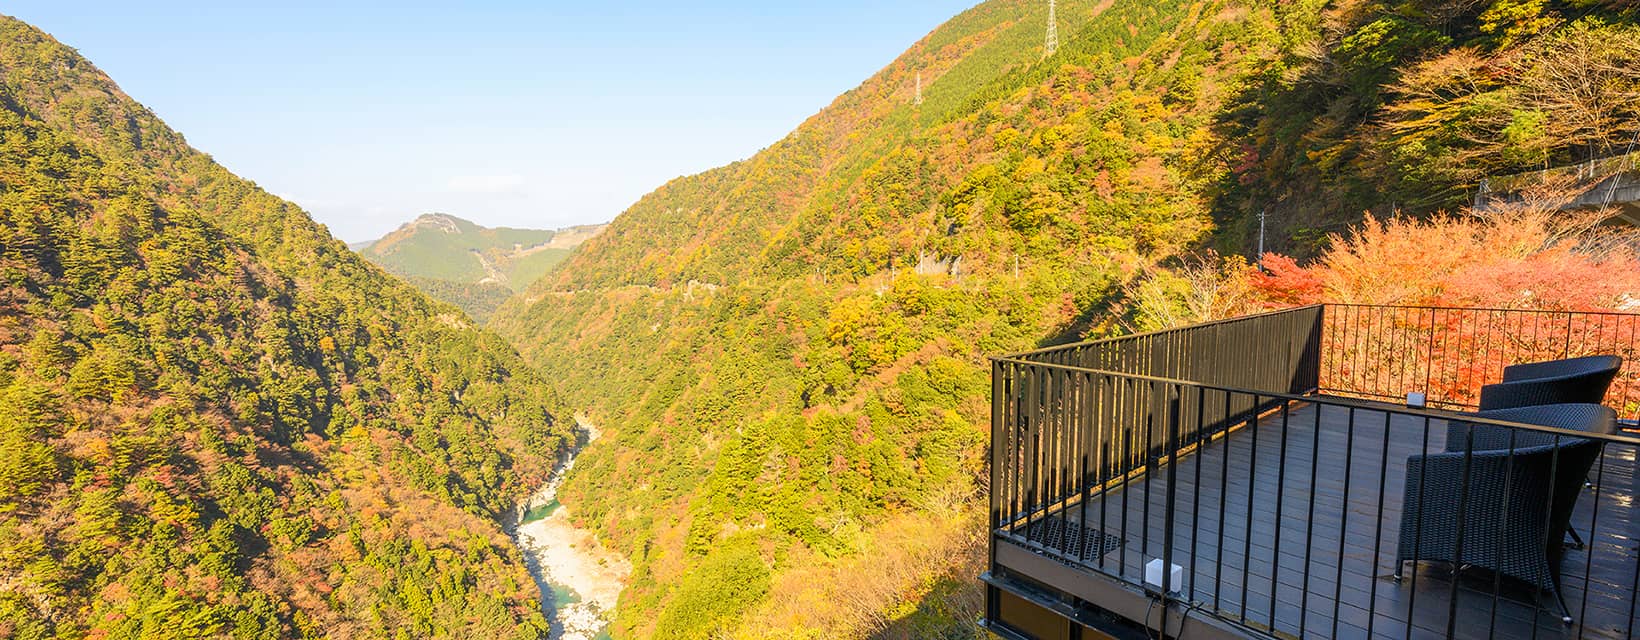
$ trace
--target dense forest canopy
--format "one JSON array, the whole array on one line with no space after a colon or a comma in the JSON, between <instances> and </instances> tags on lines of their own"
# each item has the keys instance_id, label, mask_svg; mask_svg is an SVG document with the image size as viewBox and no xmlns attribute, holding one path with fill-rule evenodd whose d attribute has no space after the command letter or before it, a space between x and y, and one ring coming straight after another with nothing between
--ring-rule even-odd
<instances>
[{"instance_id":1,"label":"dense forest canopy","mask_svg":"<svg viewBox=\"0 0 1640 640\"><path fill-rule=\"evenodd\" d=\"M569 435L556 397L501 339L470 327L458 310L429 300L353 255L302 211L231 174L194 149L75 52L16 19L0 18L0 450L0 636L11 638L542 637L545 627L534 586L498 522L545 476Z\"/></svg>"},{"instance_id":2,"label":"dense forest canopy","mask_svg":"<svg viewBox=\"0 0 1640 640\"><path fill-rule=\"evenodd\" d=\"M633 558L637 569L615 629L619 637L967 637L980 546L976 505L983 494L988 391L984 355L1190 319L1187 264L1205 263L1222 280L1247 281L1247 264L1187 258L1214 248L1231 255L1250 251L1257 212L1269 210L1272 247L1304 258L1371 211L1422 214L1463 204L1483 178L1620 150L1640 128L1633 4L1528 0L1423 2L1059 1L1061 48L1051 56L1042 51L1047 2L993 0L959 15L776 144L748 160L666 184L621 215L605 233L502 309L491 324L615 434L588 451L566 487L566 503Z\"/></svg>"}]
</instances>

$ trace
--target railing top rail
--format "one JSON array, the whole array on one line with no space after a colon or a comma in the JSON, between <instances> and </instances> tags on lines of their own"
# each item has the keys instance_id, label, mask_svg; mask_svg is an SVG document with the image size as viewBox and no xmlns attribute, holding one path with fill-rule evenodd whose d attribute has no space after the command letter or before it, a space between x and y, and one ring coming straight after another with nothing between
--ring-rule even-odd
<instances>
[{"instance_id":1,"label":"railing top rail","mask_svg":"<svg viewBox=\"0 0 1640 640\"><path fill-rule=\"evenodd\" d=\"M994 362L1098 375L1147 382L1151 382L1280 400L1285 400L1385 412L1421 418L1446 421L1458 419L1468 423L1504 427L1536 432L1640 447L1640 438L1611 434L1601 434L1484 418L1456 412L1433 409L1397 406L1379 402L1337 396L1307 395L1285 392L1239 388L1142 374L1125 373L1002 356L989 358Z\"/></svg>"},{"instance_id":2,"label":"railing top rail","mask_svg":"<svg viewBox=\"0 0 1640 640\"><path fill-rule=\"evenodd\" d=\"M1330 307L1368 309L1391 309L1460 312L1598 316L1635 318L1640 319L1640 312L1630 312L1611 310L1565 310L1489 307L1462 307L1454 306L1329 302L1287 308L1204 322L1172 328L1066 344L993 356L992 359L1018 359L1049 354L1072 349L1178 333L1292 313L1305 310Z\"/></svg>"},{"instance_id":3,"label":"railing top rail","mask_svg":"<svg viewBox=\"0 0 1640 640\"><path fill-rule=\"evenodd\" d=\"M1312 304L1210 321L1154 331L1110 337L1096 340L1065 344L1025 351L1005 354L989 357L993 360L1023 359L1033 356L1043 355L1077 348L1171 334L1286 314L1323 307L1323 304Z\"/></svg>"},{"instance_id":4,"label":"railing top rail","mask_svg":"<svg viewBox=\"0 0 1640 640\"><path fill-rule=\"evenodd\" d=\"M1491 307L1462 307L1431 305L1411 305L1360 303L1341 303L1329 302L1319 306L1330 307L1420 310L1431 311L1465 311L1495 313L1516 313L1570 315L1633 317L1640 318L1640 313L1609 310L1602 311L1590 310L1565 310Z\"/></svg>"}]
</instances>

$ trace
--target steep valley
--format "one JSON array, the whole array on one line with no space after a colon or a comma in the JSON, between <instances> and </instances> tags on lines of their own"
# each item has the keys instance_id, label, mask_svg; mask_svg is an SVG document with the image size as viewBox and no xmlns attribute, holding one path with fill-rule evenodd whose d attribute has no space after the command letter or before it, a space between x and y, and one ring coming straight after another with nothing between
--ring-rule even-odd
<instances>
[{"instance_id":1,"label":"steep valley","mask_svg":"<svg viewBox=\"0 0 1640 640\"><path fill-rule=\"evenodd\" d=\"M1528 289L1543 289L1524 272L1586 274L1630 261L1634 238L1612 240L1609 263L1551 222L1536 219L1515 257L1485 242L1506 220L1438 215L1470 198L1487 176L1579 161L1640 138L1640 6L1620 0L1294 0L1058 0L1056 51L1045 48L1046 1L986 0L952 18L783 138L745 160L662 184L609 223L554 231L484 227L447 214L427 214L378 241L349 249L303 211L216 164L72 49L19 20L0 17L0 451L0 638L60 638L979 639L993 355L1191 322L1269 302L1314 303L1340 291L1366 299L1406 272L1446 283L1384 302L1514 305L1521 292L1431 256L1449 248ZM1597 125L1570 125L1590 105L1547 92L1569 59L1600 70ZM1265 221L1272 249L1338 262L1307 267L1284 255L1249 264ZM1563 297L1568 307L1630 295L1630 281Z\"/></svg>"},{"instance_id":2,"label":"steep valley","mask_svg":"<svg viewBox=\"0 0 1640 640\"><path fill-rule=\"evenodd\" d=\"M1196 293L1185 272L1220 269L1214 248L1241 254L1257 239L1247 229L1265 207L1288 214L1270 224L1277 247L1304 255L1371 209L1416 202L1415 215L1447 206L1481 178L1471 171L1434 172L1463 157L1496 168L1518 167L1527 146L1555 158L1574 157L1582 147L1539 137L1510 138L1485 124L1558 109L1505 87L1482 97L1450 92L1439 73L1545 55L1574 37L1636 43L1630 8L1595 3L1534 3L1536 32L1498 32L1505 2L1431 4L1065 1L1057 4L1062 43L1055 53L1042 49L1047 3L993 0L959 15L774 145L747 160L668 183L635 204L574 256L500 309L491 324L611 434L585 452L562 490L579 519L632 559L635 569L613 629L616 637L717 638L974 638L980 497L987 485L988 355L1188 321ZM1438 100L1399 84L1400 71L1436 88ZM1466 104L1501 111L1478 117Z\"/></svg>"}]
</instances>

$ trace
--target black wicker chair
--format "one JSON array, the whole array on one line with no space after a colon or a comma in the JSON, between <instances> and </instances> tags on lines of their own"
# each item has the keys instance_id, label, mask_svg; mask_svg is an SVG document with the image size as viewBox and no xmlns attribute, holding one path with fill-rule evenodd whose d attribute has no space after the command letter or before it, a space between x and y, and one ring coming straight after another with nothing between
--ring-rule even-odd
<instances>
[{"instance_id":1,"label":"black wicker chair","mask_svg":"<svg viewBox=\"0 0 1640 640\"><path fill-rule=\"evenodd\" d=\"M1604 355L1513 365L1504 369L1502 382L1484 386L1481 391L1480 409L1485 410L1556 404L1577 403L1600 404L1621 367L1622 359L1617 356Z\"/></svg>"},{"instance_id":2,"label":"black wicker chair","mask_svg":"<svg viewBox=\"0 0 1640 640\"><path fill-rule=\"evenodd\" d=\"M1571 620L1559 587L1559 564L1565 548L1562 542L1587 475L1603 448L1597 440L1454 420L1449 422L1446 452L1413 456L1408 459L1396 574L1400 580L1402 562L1422 560L1448 562L1456 566L1488 569L1554 594L1567 623ZM1610 408L1589 404L1563 404L1477 412L1476 417L1609 435L1616 431L1616 413Z\"/></svg>"}]
</instances>

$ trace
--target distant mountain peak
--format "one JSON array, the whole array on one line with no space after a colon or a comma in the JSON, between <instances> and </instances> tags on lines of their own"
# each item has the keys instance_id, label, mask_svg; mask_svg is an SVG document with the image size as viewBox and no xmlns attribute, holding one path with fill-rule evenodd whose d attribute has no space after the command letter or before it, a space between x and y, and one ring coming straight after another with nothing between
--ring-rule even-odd
<instances>
[{"instance_id":1,"label":"distant mountain peak","mask_svg":"<svg viewBox=\"0 0 1640 640\"><path fill-rule=\"evenodd\" d=\"M419 216L410 222L400 227L400 231L412 231L424 228L430 228L447 233L458 234L462 233L462 226L477 227L475 223L445 213L427 213Z\"/></svg>"},{"instance_id":2,"label":"distant mountain peak","mask_svg":"<svg viewBox=\"0 0 1640 640\"><path fill-rule=\"evenodd\" d=\"M489 228L448 213L433 212L420 215L380 239L355 245L357 251L367 259L404 278L428 294L461 307L481 323L504 300L548 272L584 242L600 234L606 225L583 225L557 230L524 229L504 227Z\"/></svg>"}]
</instances>

